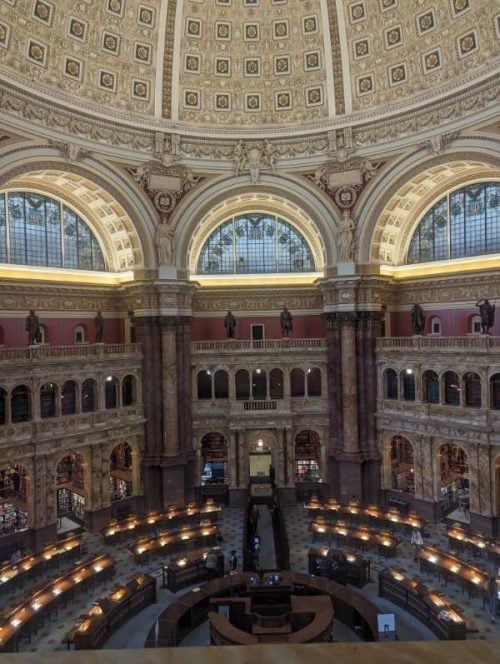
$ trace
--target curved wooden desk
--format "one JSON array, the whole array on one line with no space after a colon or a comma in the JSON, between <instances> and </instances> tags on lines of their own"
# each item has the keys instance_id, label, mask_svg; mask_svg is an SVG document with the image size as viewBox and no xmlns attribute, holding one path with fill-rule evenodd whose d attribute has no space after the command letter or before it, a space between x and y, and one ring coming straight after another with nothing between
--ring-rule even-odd
<instances>
[{"instance_id":1,"label":"curved wooden desk","mask_svg":"<svg viewBox=\"0 0 500 664\"><path fill-rule=\"evenodd\" d=\"M216 579L186 593L164 611L156 624L152 626L145 643L145 648L177 646L192 629L206 620L210 606L210 599L227 596L245 596L249 584L254 574L249 572ZM295 595L327 595L331 597L335 613L335 617L352 629L365 641L378 641L377 624L377 607L357 592L330 580L301 573L284 572L280 574L282 584L291 584Z\"/></svg>"}]
</instances>

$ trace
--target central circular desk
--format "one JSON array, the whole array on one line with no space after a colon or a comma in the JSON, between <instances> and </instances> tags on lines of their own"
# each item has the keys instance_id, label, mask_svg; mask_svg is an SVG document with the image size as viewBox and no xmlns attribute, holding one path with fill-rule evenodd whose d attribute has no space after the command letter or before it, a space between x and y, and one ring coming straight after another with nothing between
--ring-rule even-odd
<instances>
[{"instance_id":1,"label":"central circular desk","mask_svg":"<svg viewBox=\"0 0 500 664\"><path fill-rule=\"evenodd\" d=\"M248 596L256 573L248 572L219 578L192 589L166 608L149 631L145 644L146 648L177 646L193 629L208 619L209 612L213 610L214 600L229 598L244 598ZM351 629L364 641L378 641L377 622L378 608L362 595L353 590L328 579L303 573L284 572L279 574L280 584L290 586L293 595L302 598L318 596L330 596L335 618ZM318 616L308 627L294 633L298 635L302 632L302 637L294 636L294 643L300 642L295 638L303 638L302 642L310 642L317 635L325 631ZM233 643L232 638L238 639L242 636L229 629L228 639L223 638L228 629L219 616L215 618L216 631L220 633L220 643Z\"/></svg>"}]
</instances>

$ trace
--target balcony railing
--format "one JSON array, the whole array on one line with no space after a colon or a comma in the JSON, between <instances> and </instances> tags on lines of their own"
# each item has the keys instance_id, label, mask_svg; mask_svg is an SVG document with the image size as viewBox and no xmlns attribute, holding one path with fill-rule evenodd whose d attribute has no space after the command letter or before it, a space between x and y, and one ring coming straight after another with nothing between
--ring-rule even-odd
<instances>
[{"instance_id":1,"label":"balcony railing","mask_svg":"<svg viewBox=\"0 0 500 664\"><path fill-rule=\"evenodd\" d=\"M240 351L249 351L288 350L300 350L305 351L309 350L326 349L326 340L318 338L309 338L299 339L283 338L281 339L251 340L243 340L231 339L216 341L193 342L192 347L192 351L198 353L204 353L223 352L232 353Z\"/></svg>"},{"instance_id":2,"label":"balcony railing","mask_svg":"<svg viewBox=\"0 0 500 664\"><path fill-rule=\"evenodd\" d=\"M59 360L66 358L72 360L85 359L89 358L94 359L101 359L126 355L140 357L142 352L140 344L80 344L82 345L60 346L52 346L48 345L32 346L21 348L0 348L0 363L7 363L11 362L20 363L37 363L41 361L49 361L55 358Z\"/></svg>"},{"instance_id":3,"label":"balcony railing","mask_svg":"<svg viewBox=\"0 0 500 664\"><path fill-rule=\"evenodd\" d=\"M377 340L376 345L376 351L387 351L402 350L425 351L432 350L448 352L454 352L464 350L468 352L492 352L497 353L500 348L500 337L487 335L471 335L462 337L436 337L430 336L398 337L382 338Z\"/></svg>"}]
</instances>

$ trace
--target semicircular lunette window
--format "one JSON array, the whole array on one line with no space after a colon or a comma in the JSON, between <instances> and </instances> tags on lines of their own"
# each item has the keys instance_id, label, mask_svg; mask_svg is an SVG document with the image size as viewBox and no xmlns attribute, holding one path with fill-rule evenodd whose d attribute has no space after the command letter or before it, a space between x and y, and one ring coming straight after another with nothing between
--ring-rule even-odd
<instances>
[{"instance_id":1,"label":"semicircular lunette window","mask_svg":"<svg viewBox=\"0 0 500 664\"><path fill-rule=\"evenodd\" d=\"M500 182L483 182L465 186L448 194L436 203L420 222L411 240L407 256L407 264L421 263L498 253L500 252Z\"/></svg>"},{"instance_id":2,"label":"semicircular lunette window","mask_svg":"<svg viewBox=\"0 0 500 664\"><path fill-rule=\"evenodd\" d=\"M0 195L0 263L97 271L106 271L105 261L99 244L94 234L85 222L73 211L58 201L38 193L16 191Z\"/></svg>"},{"instance_id":3,"label":"semicircular lunette window","mask_svg":"<svg viewBox=\"0 0 500 664\"><path fill-rule=\"evenodd\" d=\"M290 224L275 215L260 213L253 213L235 216L221 224L210 236L203 246L198 263L197 274L245 274L314 272L315 268L314 260L311 250L303 236Z\"/></svg>"}]
</instances>

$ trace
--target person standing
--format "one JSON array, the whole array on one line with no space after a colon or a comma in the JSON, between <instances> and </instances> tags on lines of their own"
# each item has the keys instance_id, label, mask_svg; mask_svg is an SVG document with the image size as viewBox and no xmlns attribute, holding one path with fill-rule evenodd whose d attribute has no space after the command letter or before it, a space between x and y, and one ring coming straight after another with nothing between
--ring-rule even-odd
<instances>
[{"instance_id":1,"label":"person standing","mask_svg":"<svg viewBox=\"0 0 500 664\"><path fill-rule=\"evenodd\" d=\"M500 588L494 575L489 577L488 586L489 611L490 615L490 620L492 623L496 622L498 604Z\"/></svg>"},{"instance_id":2,"label":"person standing","mask_svg":"<svg viewBox=\"0 0 500 664\"><path fill-rule=\"evenodd\" d=\"M416 561L418 557L418 553L420 549L423 545L423 539L420 530L416 528L412 530L411 539L411 543L414 547L414 560Z\"/></svg>"},{"instance_id":3,"label":"person standing","mask_svg":"<svg viewBox=\"0 0 500 664\"><path fill-rule=\"evenodd\" d=\"M230 571L236 571L238 566L238 557L236 551L237 550L232 550L231 553L229 561L229 567Z\"/></svg>"},{"instance_id":4,"label":"person standing","mask_svg":"<svg viewBox=\"0 0 500 664\"><path fill-rule=\"evenodd\" d=\"M210 550L207 555L205 562L205 566L207 570L208 574L208 580L210 581L216 578L217 572L217 558L214 552Z\"/></svg>"}]
</instances>

